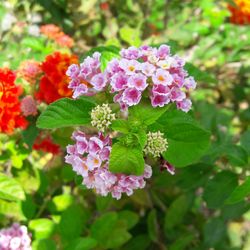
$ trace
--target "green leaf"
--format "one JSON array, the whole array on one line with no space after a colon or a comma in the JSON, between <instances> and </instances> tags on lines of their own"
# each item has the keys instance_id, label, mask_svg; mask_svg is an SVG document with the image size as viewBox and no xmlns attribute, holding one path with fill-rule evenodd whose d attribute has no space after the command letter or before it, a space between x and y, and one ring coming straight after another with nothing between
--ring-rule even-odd
<instances>
[{"instance_id":1,"label":"green leaf","mask_svg":"<svg viewBox=\"0 0 250 250\"><path fill-rule=\"evenodd\" d=\"M241 145L248 153L249 156L250 154L250 129L248 130L244 133L241 135L240 141Z\"/></svg>"},{"instance_id":2,"label":"green leaf","mask_svg":"<svg viewBox=\"0 0 250 250\"><path fill-rule=\"evenodd\" d=\"M190 75L192 76L198 81L206 83L215 83L217 82L214 76L204 71L202 71L198 68L192 64L190 63L186 63L185 66L185 68L189 74Z\"/></svg>"},{"instance_id":3,"label":"green leaf","mask_svg":"<svg viewBox=\"0 0 250 250\"><path fill-rule=\"evenodd\" d=\"M137 137L138 140L138 142L143 150L144 146L145 147L147 140L147 135L145 130L142 129L140 130L136 133L133 134Z\"/></svg>"},{"instance_id":4,"label":"green leaf","mask_svg":"<svg viewBox=\"0 0 250 250\"><path fill-rule=\"evenodd\" d=\"M141 45L140 32L139 30L126 26L124 27L122 27L119 31L120 36L122 40L126 42L130 45L133 45L137 47Z\"/></svg>"},{"instance_id":5,"label":"green leaf","mask_svg":"<svg viewBox=\"0 0 250 250\"><path fill-rule=\"evenodd\" d=\"M108 51L103 51L101 54L101 59L100 57L101 65L101 70L103 73L106 68L109 62L114 58L118 58L120 57L119 53L115 53L112 51L106 50Z\"/></svg>"},{"instance_id":6,"label":"green leaf","mask_svg":"<svg viewBox=\"0 0 250 250\"><path fill-rule=\"evenodd\" d=\"M120 212L119 211L118 217L119 219L127 221L126 222L126 228L129 229L133 228L138 222L139 220L139 216L134 212L128 210L124 210Z\"/></svg>"},{"instance_id":7,"label":"green leaf","mask_svg":"<svg viewBox=\"0 0 250 250\"><path fill-rule=\"evenodd\" d=\"M56 244L53 240L49 239L43 239L41 240L36 240L32 242L32 249L35 250L56 250Z\"/></svg>"},{"instance_id":8,"label":"green leaf","mask_svg":"<svg viewBox=\"0 0 250 250\"><path fill-rule=\"evenodd\" d=\"M224 151L230 163L234 166L245 166L248 162L248 155L244 148L238 145L227 145L226 147L225 145Z\"/></svg>"},{"instance_id":9,"label":"green leaf","mask_svg":"<svg viewBox=\"0 0 250 250\"><path fill-rule=\"evenodd\" d=\"M38 218L40 219L35 219L30 221L29 224L29 229L33 231L35 239L44 239L48 238L53 234L55 227L55 225L53 221L49 219L43 218Z\"/></svg>"},{"instance_id":10,"label":"green leaf","mask_svg":"<svg viewBox=\"0 0 250 250\"><path fill-rule=\"evenodd\" d=\"M168 141L168 149L163 155L164 158L176 167L184 167L195 162L197 162L206 151L208 149L210 140L210 133L206 130L201 127L197 123L191 116L181 111L177 110L172 110L163 114L150 128L150 130L159 131L163 132Z\"/></svg>"},{"instance_id":11,"label":"green leaf","mask_svg":"<svg viewBox=\"0 0 250 250\"><path fill-rule=\"evenodd\" d=\"M153 209L153 211L152 209L148 215L147 220L147 226L149 237L153 242L158 242L159 235L159 231L157 219L157 214L155 209Z\"/></svg>"},{"instance_id":12,"label":"green leaf","mask_svg":"<svg viewBox=\"0 0 250 250\"><path fill-rule=\"evenodd\" d=\"M93 107L94 109L94 104L86 99L80 99L74 100L67 98L62 98L48 106L46 110L40 115L37 121L37 127L44 129L50 129L63 127L72 126L84 125L90 123L90 112Z\"/></svg>"},{"instance_id":13,"label":"green leaf","mask_svg":"<svg viewBox=\"0 0 250 250\"><path fill-rule=\"evenodd\" d=\"M215 246L219 243L223 241L223 239L226 235L226 225L224 221L219 218L214 218L208 221L207 222L204 227L204 243L206 247L203 249L207 249L207 247L211 247Z\"/></svg>"},{"instance_id":14,"label":"green leaf","mask_svg":"<svg viewBox=\"0 0 250 250\"><path fill-rule=\"evenodd\" d=\"M169 249L172 250L183 250L187 249L187 248L195 238L195 235L192 233L186 233L180 237L172 244L171 245Z\"/></svg>"},{"instance_id":15,"label":"green leaf","mask_svg":"<svg viewBox=\"0 0 250 250\"><path fill-rule=\"evenodd\" d=\"M227 171L223 171L215 175L213 179L210 179L205 187L203 197L206 202L208 207L211 208L217 208L223 205L225 201L231 194L236 187L237 185L237 175L231 172Z\"/></svg>"},{"instance_id":16,"label":"green leaf","mask_svg":"<svg viewBox=\"0 0 250 250\"><path fill-rule=\"evenodd\" d=\"M31 150L33 145L33 144L39 132L39 131L35 125L33 124L31 125L26 129L21 132L23 137L23 141L28 145Z\"/></svg>"},{"instance_id":17,"label":"green leaf","mask_svg":"<svg viewBox=\"0 0 250 250\"><path fill-rule=\"evenodd\" d=\"M117 249L131 238L131 236L126 230L126 225L124 226L118 218L118 214L114 212L110 212L105 214L100 217L92 224L91 229L91 236L97 240L99 245L108 249L111 248Z\"/></svg>"},{"instance_id":18,"label":"green leaf","mask_svg":"<svg viewBox=\"0 0 250 250\"><path fill-rule=\"evenodd\" d=\"M229 197L226 202L228 204L233 204L241 201L245 198L250 195L250 175L242 184L235 189Z\"/></svg>"},{"instance_id":19,"label":"green leaf","mask_svg":"<svg viewBox=\"0 0 250 250\"><path fill-rule=\"evenodd\" d=\"M119 132L125 133L125 134L129 132L129 124L127 120L117 119L113 121L111 127L112 125L112 129Z\"/></svg>"},{"instance_id":20,"label":"green leaf","mask_svg":"<svg viewBox=\"0 0 250 250\"><path fill-rule=\"evenodd\" d=\"M74 200L72 195L67 194L63 194L54 197L49 205L49 206L53 212L61 212L65 210L72 205Z\"/></svg>"},{"instance_id":21,"label":"green leaf","mask_svg":"<svg viewBox=\"0 0 250 250\"><path fill-rule=\"evenodd\" d=\"M62 213L61 218L59 225L59 231L63 239L69 241L67 240L72 240L80 236L83 229L85 225L84 226L83 216L84 210L79 206L72 206L70 207Z\"/></svg>"},{"instance_id":22,"label":"green leaf","mask_svg":"<svg viewBox=\"0 0 250 250\"><path fill-rule=\"evenodd\" d=\"M78 238L72 241L66 249L67 250L89 250L95 248L97 244L97 242L94 238L88 237L80 237L82 238Z\"/></svg>"},{"instance_id":23,"label":"green leaf","mask_svg":"<svg viewBox=\"0 0 250 250\"><path fill-rule=\"evenodd\" d=\"M25 199L25 195L23 190L19 183L13 178L7 176L7 175L0 173L0 199L3 199L11 201L16 201L23 200Z\"/></svg>"},{"instance_id":24,"label":"green leaf","mask_svg":"<svg viewBox=\"0 0 250 250\"><path fill-rule=\"evenodd\" d=\"M141 149L137 147L125 147L127 146L120 144L122 143L115 143L112 147L110 158L109 168L111 172L116 173L132 174L139 175L143 174L144 169L144 165L145 165L143 157L143 153Z\"/></svg>"},{"instance_id":25,"label":"green leaf","mask_svg":"<svg viewBox=\"0 0 250 250\"><path fill-rule=\"evenodd\" d=\"M148 236L149 235L143 234L139 235L135 235L122 249L123 250L144 250L148 249L149 246L151 242Z\"/></svg>"},{"instance_id":26,"label":"green leaf","mask_svg":"<svg viewBox=\"0 0 250 250\"><path fill-rule=\"evenodd\" d=\"M110 232L115 226L117 222L118 218L118 214L115 212L109 212L96 219L94 223L91 226L91 234L93 238L97 239L99 243L106 241L107 238L110 237Z\"/></svg>"},{"instance_id":27,"label":"green leaf","mask_svg":"<svg viewBox=\"0 0 250 250\"><path fill-rule=\"evenodd\" d=\"M168 230L171 229L177 225L181 223L190 205L190 201L187 196L182 195L172 202L166 213L164 221L164 228L167 235Z\"/></svg>"},{"instance_id":28,"label":"green leaf","mask_svg":"<svg viewBox=\"0 0 250 250\"><path fill-rule=\"evenodd\" d=\"M135 119L139 121L143 124L148 125L152 124L164 114L169 107L170 106L166 106L162 108L157 107L155 108L154 108L150 105L136 105L129 108L129 119L131 120L135 120Z\"/></svg>"}]
</instances>

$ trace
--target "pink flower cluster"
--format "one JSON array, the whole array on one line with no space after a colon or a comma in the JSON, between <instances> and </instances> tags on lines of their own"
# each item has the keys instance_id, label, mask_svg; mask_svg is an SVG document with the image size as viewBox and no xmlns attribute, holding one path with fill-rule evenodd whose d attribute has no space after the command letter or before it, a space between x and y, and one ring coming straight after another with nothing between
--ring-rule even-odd
<instances>
[{"instance_id":1,"label":"pink flower cluster","mask_svg":"<svg viewBox=\"0 0 250 250\"><path fill-rule=\"evenodd\" d=\"M21 102L21 110L24 116L27 116L25 117L32 115L32 116L36 116L38 112L37 111L37 107L36 102L32 96L28 95L24 97Z\"/></svg>"},{"instance_id":2,"label":"pink flower cluster","mask_svg":"<svg viewBox=\"0 0 250 250\"><path fill-rule=\"evenodd\" d=\"M96 52L92 57L87 57L81 65L71 65L66 74L72 79L70 85L74 92L73 97L75 98L81 95L86 95L88 92L88 83L97 91L103 90L108 85L110 93L115 93L114 101L120 104L121 108L125 109L130 106L137 105L141 100L142 96L149 96L153 107L162 107L171 102L176 102L177 108L187 112L190 110L192 104L188 96L188 91L196 88L196 83L193 77L189 76L187 72L184 68L185 61L176 55L172 56L170 53L170 47L166 45L161 45L158 49L150 46L141 46L140 48L132 47L120 51L121 58L116 58L111 60L103 73L100 70L100 53ZM147 90L147 93L143 93Z\"/></svg>"},{"instance_id":3,"label":"pink flower cluster","mask_svg":"<svg viewBox=\"0 0 250 250\"><path fill-rule=\"evenodd\" d=\"M83 184L89 189L95 189L96 193L106 197L111 192L112 197L117 199L121 198L122 193L126 193L128 195L132 195L134 189L143 189L146 183L144 179L150 178L152 174L152 170L150 166L146 165L144 173L142 176L128 175L122 174L115 174L109 171L109 157L111 150L111 140L109 136L105 137L101 133L97 136L87 137L84 133L80 131L74 132L72 138L77 142L73 145L67 145L67 154L65 158L66 162L72 165L74 171L79 175L83 176Z\"/></svg>"},{"instance_id":4,"label":"pink flower cluster","mask_svg":"<svg viewBox=\"0 0 250 250\"><path fill-rule=\"evenodd\" d=\"M26 226L21 226L17 223L15 223L10 227L5 229L1 229L0 232L0 250L31 250L31 235L28 231Z\"/></svg>"},{"instance_id":5,"label":"pink flower cluster","mask_svg":"<svg viewBox=\"0 0 250 250\"><path fill-rule=\"evenodd\" d=\"M66 75L70 77L71 79L69 86L69 88L73 90L73 98L76 98L82 95L90 95L94 94L98 91L101 91L106 85L106 81L105 74L102 74L100 68L101 63L100 62L100 58L101 54L97 52L95 52L92 57L87 57L80 65L74 64L70 65L66 73Z\"/></svg>"}]
</instances>

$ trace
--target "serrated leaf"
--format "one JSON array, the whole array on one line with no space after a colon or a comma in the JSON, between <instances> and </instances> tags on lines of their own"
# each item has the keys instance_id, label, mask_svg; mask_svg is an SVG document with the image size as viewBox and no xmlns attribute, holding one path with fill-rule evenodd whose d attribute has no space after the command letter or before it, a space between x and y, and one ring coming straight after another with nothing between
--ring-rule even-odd
<instances>
[{"instance_id":1,"label":"serrated leaf","mask_svg":"<svg viewBox=\"0 0 250 250\"><path fill-rule=\"evenodd\" d=\"M117 119L113 121L111 126L113 130L120 132L125 133L125 134L129 132L129 124L127 120Z\"/></svg>"},{"instance_id":2,"label":"serrated leaf","mask_svg":"<svg viewBox=\"0 0 250 250\"><path fill-rule=\"evenodd\" d=\"M210 133L202 128L191 116L181 111L177 110L166 111L152 126L150 126L151 130L157 131L158 130L164 133L168 141L168 149L163 155L164 158L176 167L184 167L195 162L197 162L206 151L208 149L210 140Z\"/></svg>"},{"instance_id":3,"label":"serrated leaf","mask_svg":"<svg viewBox=\"0 0 250 250\"><path fill-rule=\"evenodd\" d=\"M120 143L117 143L112 146L112 150L111 150L109 167L110 171L114 173L120 173L129 174L142 175L144 170L144 165L145 165L143 157L143 153L140 147L128 147Z\"/></svg>"},{"instance_id":4,"label":"serrated leaf","mask_svg":"<svg viewBox=\"0 0 250 250\"><path fill-rule=\"evenodd\" d=\"M67 98L62 98L48 106L46 110L40 115L37 121L37 127L44 129L50 129L63 127L83 125L90 123L90 111L95 105L91 102L86 99L82 99L74 100Z\"/></svg>"},{"instance_id":5,"label":"serrated leaf","mask_svg":"<svg viewBox=\"0 0 250 250\"><path fill-rule=\"evenodd\" d=\"M25 195L23 190L19 183L13 178L7 176L7 175L0 173L0 198L5 200L14 201L24 200L25 199Z\"/></svg>"},{"instance_id":6,"label":"serrated leaf","mask_svg":"<svg viewBox=\"0 0 250 250\"><path fill-rule=\"evenodd\" d=\"M147 136L146 131L142 130L140 130L136 133L133 134L137 137L137 138L140 145L142 149L145 147L147 140Z\"/></svg>"},{"instance_id":7,"label":"serrated leaf","mask_svg":"<svg viewBox=\"0 0 250 250\"><path fill-rule=\"evenodd\" d=\"M159 107L154 108L150 105L145 105L141 104L143 105L136 105L130 108L129 109L129 119L132 120L137 119L142 123L146 125L148 125L152 124L164 114L169 107L170 106L166 106L162 108L157 108Z\"/></svg>"},{"instance_id":8,"label":"serrated leaf","mask_svg":"<svg viewBox=\"0 0 250 250\"><path fill-rule=\"evenodd\" d=\"M250 177L248 177L242 184L235 189L229 197L226 202L228 204L233 204L241 201L245 198L250 195Z\"/></svg>"},{"instance_id":9,"label":"serrated leaf","mask_svg":"<svg viewBox=\"0 0 250 250\"><path fill-rule=\"evenodd\" d=\"M237 175L231 172L227 171L222 171L214 176L214 178L208 181L206 186L205 187L203 197L206 202L208 207L211 208L217 208L223 205L226 199L230 196L233 191L237 186Z\"/></svg>"}]
</instances>

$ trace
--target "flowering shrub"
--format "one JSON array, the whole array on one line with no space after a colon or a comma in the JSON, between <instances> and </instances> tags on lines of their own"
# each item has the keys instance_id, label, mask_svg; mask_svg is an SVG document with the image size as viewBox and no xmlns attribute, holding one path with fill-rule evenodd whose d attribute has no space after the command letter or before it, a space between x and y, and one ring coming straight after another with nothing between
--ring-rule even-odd
<instances>
[{"instance_id":1,"label":"flowering shrub","mask_svg":"<svg viewBox=\"0 0 250 250\"><path fill-rule=\"evenodd\" d=\"M5 229L1 229L0 232L0 249L3 250L31 250L31 235L32 234L28 233L27 227L22 225L22 226L17 223L15 223L10 227Z\"/></svg>"},{"instance_id":2,"label":"flowering shrub","mask_svg":"<svg viewBox=\"0 0 250 250\"><path fill-rule=\"evenodd\" d=\"M197 149L197 153L191 155L187 162L174 158L178 150L173 143L168 143L168 139L171 139L171 129L160 125L166 123L168 119L163 117L172 112L168 112L170 102L175 102L178 109L187 112L191 107L191 102L187 97L186 91L195 88L196 84L192 77L187 77L187 72L183 69L184 62L180 57L170 55L170 47L162 44L158 49L146 46L142 46L138 49L131 47L127 49L122 49L120 53L121 59L112 59L107 63L105 68L102 67L102 53L96 52L91 56L86 57L81 65L72 64L65 73L72 79L68 87L73 90L73 98L78 98L78 100L61 99L49 106L47 110L39 117L37 125L41 128L53 128L71 125L92 125L94 130L89 135L81 130L74 132L72 137L77 144L67 146L66 162L72 165L74 171L83 177L83 183L88 189L93 188L98 195L106 196L110 193L115 199L120 199L122 194L132 195L134 190L145 186L145 179L150 178L152 170L147 161L153 156L156 165L161 165L173 175L175 169L171 164L179 166L193 161L203 153L204 149ZM205 149L208 144L208 132L200 130L203 147ZM170 121L180 116L186 119L184 113L173 108L175 115ZM105 92L106 99L99 99L98 93ZM81 95L92 96L85 99L79 98ZM105 103L111 99L115 100L113 104ZM117 110L117 102L121 109L114 113L113 110ZM104 103L100 106L96 103ZM162 161L163 156L166 160Z\"/></svg>"},{"instance_id":3,"label":"flowering shrub","mask_svg":"<svg viewBox=\"0 0 250 250\"><path fill-rule=\"evenodd\" d=\"M23 116L21 112L19 97L22 93L22 87L20 86L15 85L15 79L16 77L14 73L10 70L6 68L4 69L0 69L0 132L6 133L10 133L9 134L13 132L15 128L20 128L24 129L27 125L27 122Z\"/></svg>"}]
</instances>

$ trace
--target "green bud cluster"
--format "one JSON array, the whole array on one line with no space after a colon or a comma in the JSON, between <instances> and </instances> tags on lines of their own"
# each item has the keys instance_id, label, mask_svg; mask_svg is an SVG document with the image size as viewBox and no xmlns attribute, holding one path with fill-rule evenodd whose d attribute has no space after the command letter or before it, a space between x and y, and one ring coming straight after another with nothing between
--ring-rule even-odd
<instances>
[{"instance_id":1,"label":"green bud cluster","mask_svg":"<svg viewBox=\"0 0 250 250\"><path fill-rule=\"evenodd\" d=\"M102 104L101 106L99 105L93 109L92 108L91 115L91 122L92 126L96 127L100 132L104 132L109 126L115 118L115 115L112 111L109 105L107 104Z\"/></svg>"},{"instance_id":2,"label":"green bud cluster","mask_svg":"<svg viewBox=\"0 0 250 250\"><path fill-rule=\"evenodd\" d=\"M146 154L150 154L154 157L160 157L160 153L161 154L166 151L168 147L168 143L166 138L164 138L164 134L159 131L155 132L149 132L147 135L147 141L146 145L144 149L144 153Z\"/></svg>"}]
</instances>

